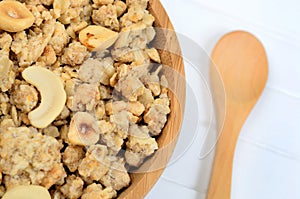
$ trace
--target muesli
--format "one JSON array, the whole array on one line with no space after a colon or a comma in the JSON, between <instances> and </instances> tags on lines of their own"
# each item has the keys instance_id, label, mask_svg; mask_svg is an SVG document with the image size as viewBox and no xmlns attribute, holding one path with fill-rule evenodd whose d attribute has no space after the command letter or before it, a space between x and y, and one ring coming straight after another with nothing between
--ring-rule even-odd
<instances>
[{"instance_id":1,"label":"muesli","mask_svg":"<svg viewBox=\"0 0 300 199\"><path fill-rule=\"evenodd\" d=\"M138 167L150 156L159 148L155 138L159 136L167 120L167 116L170 112L170 101L168 95L168 83L166 77L161 73L160 56L156 49L148 46L155 36L154 18L147 9L148 0L19 0L21 1L5 0L0 2L0 175L0 196L10 199L13 194L29 195L39 192L47 198L62 199L66 198L75 199L114 198L118 196L119 191L131 185L127 167ZM45 188L47 193L40 189Z\"/></svg>"}]
</instances>

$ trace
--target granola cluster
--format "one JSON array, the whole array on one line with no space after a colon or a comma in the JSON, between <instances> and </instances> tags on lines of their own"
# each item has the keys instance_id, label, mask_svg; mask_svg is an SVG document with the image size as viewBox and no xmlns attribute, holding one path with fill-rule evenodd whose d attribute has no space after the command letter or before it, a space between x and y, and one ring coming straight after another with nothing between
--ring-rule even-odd
<instances>
[{"instance_id":1,"label":"granola cluster","mask_svg":"<svg viewBox=\"0 0 300 199\"><path fill-rule=\"evenodd\" d=\"M6 23L4 19L0 21L0 197L9 190L20 185L39 185L47 189L53 199L74 199L115 198L121 190L130 185L130 176L127 168L137 168L159 148L155 138L159 136L167 120L167 116L170 112L170 102L168 96L168 82L162 71L160 55L156 49L148 46L156 34L153 26L154 18L147 10L148 0L19 0L17 5L12 0L0 5L3 11L8 4L12 8L20 4L14 11L17 15L24 11L24 18L17 20L11 20L11 24ZM62 91L57 90L61 85ZM63 100L59 104L56 100Z\"/></svg>"}]
</instances>

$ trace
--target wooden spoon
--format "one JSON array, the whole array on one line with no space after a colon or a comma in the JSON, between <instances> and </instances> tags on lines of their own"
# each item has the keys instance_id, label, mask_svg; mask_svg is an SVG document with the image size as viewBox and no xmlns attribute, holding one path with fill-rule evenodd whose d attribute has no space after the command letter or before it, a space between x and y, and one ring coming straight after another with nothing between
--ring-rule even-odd
<instances>
[{"instance_id":1,"label":"wooden spoon","mask_svg":"<svg viewBox=\"0 0 300 199\"><path fill-rule=\"evenodd\" d=\"M261 94L266 84L268 73L268 64L266 54L263 46L258 39L249 33L242 31L236 31L227 34L220 39L213 51L211 58L212 62L211 67L211 81L214 99L216 107L218 128L220 135L216 147L216 151L214 163L207 199L230 199L232 171L234 152L239 133L245 121Z\"/></svg>"}]
</instances>

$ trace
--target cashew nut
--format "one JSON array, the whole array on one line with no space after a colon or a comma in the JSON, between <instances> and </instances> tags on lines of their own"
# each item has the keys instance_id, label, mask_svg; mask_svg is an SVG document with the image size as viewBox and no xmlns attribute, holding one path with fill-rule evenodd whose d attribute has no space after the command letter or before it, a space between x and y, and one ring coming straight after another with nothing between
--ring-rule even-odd
<instances>
[{"instance_id":1,"label":"cashew nut","mask_svg":"<svg viewBox=\"0 0 300 199\"><path fill-rule=\"evenodd\" d=\"M118 37L118 33L104 27L95 25L91 25L80 31L79 35L79 39L81 43L87 47L90 51L102 51L108 48L114 44Z\"/></svg>"},{"instance_id":2,"label":"cashew nut","mask_svg":"<svg viewBox=\"0 0 300 199\"><path fill-rule=\"evenodd\" d=\"M99 130L97 124L96 120L93 116L88 113L84 112L76 112L78 113L74 114L71 120L70 126L68 134L68 138L71 144L78 145L83 145L83 146L96 144L100 138Z\"/></svg>"},{"instance_id":3,"label":"cashew nut","mask_svg":"<svg viewBox=\"0 0 300 199\"><path fill-rule=\"evenodd\" d=\"M34 66L25 69L22 74L23 78L29 83L33 85L37 88L40 93L41 97L41 102L39 106L28 114L28 117L32 125L38 128L44 128L51 124L55 119L62 111L64 107L66 100L66 94L62 83L58 77L54 73L47 69L39 67Z\"/></svg>"},{"instance_id":4,"label":"cashew nut","mask_svg":"<svg viewBox=\"0 0 300 199\"><path fill-rule=\"evenodd\" d=\"M18 186L9 190L3 195L2 199L51 199L51 197L47 189L41 186L33 185L21 185L23 186Z\"/></svg>"},{"instance_id":5,"label":"cashew nut","mask_svg":"<svg viewBox=\"0 0 300 199\"><path fill-rule=\"evenodd\" d=\"M0 19L1 17L0 24L0 29L10 32L18 32L28 28L32 26L35 20L35 18L31 12L25 7L25 5L17 1L1 1L0 4Z\"/></svg>"}]
</instances>

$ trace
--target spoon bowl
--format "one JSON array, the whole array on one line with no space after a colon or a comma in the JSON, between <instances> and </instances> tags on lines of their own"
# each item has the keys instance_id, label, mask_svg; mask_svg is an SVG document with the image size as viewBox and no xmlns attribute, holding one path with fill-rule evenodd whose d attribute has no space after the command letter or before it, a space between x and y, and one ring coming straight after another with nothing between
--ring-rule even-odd
<instances>
[{"instance_id":1,"label":"spoon bowl","mask_svg":"<svg viewBox=\"0 0 300 199\"><path fill-rule=\"evenodd\" d=\"M231 184L233 160L236 143L241 129L250 112L259 98L266 84L268 75L268 63L266 54L263 46L257 38L248 32L240 31L236 31L227 34L220 39L213 51L211 57L211 82L213 95L216 108L217 116L218 131L220 132L218 141L216 145L216 151L209 189L207 199L230 199Z\"/></svg>"}]
</instances>

